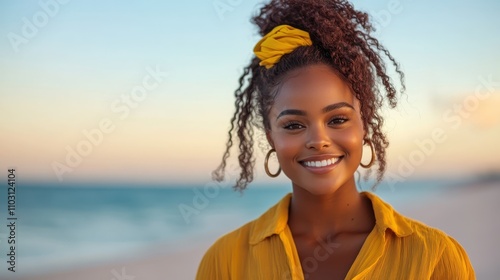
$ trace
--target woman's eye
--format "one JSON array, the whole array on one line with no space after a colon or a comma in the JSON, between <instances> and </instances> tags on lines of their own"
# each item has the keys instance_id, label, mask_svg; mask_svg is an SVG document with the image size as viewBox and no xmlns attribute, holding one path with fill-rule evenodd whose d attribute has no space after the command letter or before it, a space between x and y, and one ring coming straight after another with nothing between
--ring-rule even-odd
<instances>
[{"instance_id":1,"label":"woman's eye","mask_svg":"<svg viewBox=\"0 0 500 280\"><path fill-rule=\"evenodd\" d=\"M285 129L290 130L294 130L303 128L303 126L301 124L293 122L291 122L286 124L282 127Z\"/></svg>"},{"instance_id":2,"label":"woman's eye","mask_svg":"<svg viewBox=\"0 0 500 280\"><path fill-rule=\"evenodd\" d=\"M348 119L343 117L335 117L337 118L333 118L330 122L332 124L337 125L345 123Z\"/></svg>"}]
</instances>

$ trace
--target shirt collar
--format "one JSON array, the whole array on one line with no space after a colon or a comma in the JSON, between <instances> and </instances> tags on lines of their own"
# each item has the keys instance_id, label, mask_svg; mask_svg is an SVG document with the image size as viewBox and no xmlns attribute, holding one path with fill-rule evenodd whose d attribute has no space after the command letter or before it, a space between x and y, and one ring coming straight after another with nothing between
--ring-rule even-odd
<instances>
[{"instance_id":1,"label":"shirt collar","mask_svg":"<svg viewBox=\"0 0 500 280\"><path fill-rule=\"evenodd\" d=\"M251 232L250 239L250 244L256 244L268 237L274 234L279 234L284 231L287 226L288 217L290 201L291 201L292 193L288 193L275 205L263 214L257 219Z\"/></svg>"},{"instance_id":2,"label":"shirt collar","mask_svg":"<svg viewBox=\"0 0 500 280\"><path fill-rule=\"evenodd\" d=\"M250 244L256 244L268 237L274 234L279 234L284 231L287 225L290 201L291 201L292 193L288 193L276 204L263 214L256 220L252 230L251 229ZM408 219L397 212L387 203L375 194L371 192L360 192L371 200L376 221L376 225L375 226L380 233L384 233L388 228L392 231L399 237L404 237L414 232Z\"/></svg>"},{"instance_id":3,"label":"shirt collar","mask_svg":"<svg viewBox=\"0 0 500 280\"><path fill-rule=\"evenodd\" d=\"M389 204L381 199L380 197L375 194L371 192L364 191L360 193L364 195L371 200L373 207L376 222L376 226L381 233L383 233L388 229L394 232L398 237L402 237L407 236L413 233L413 228L412 228L410 220L399 213Z\"/></svg>"}]
</instances>

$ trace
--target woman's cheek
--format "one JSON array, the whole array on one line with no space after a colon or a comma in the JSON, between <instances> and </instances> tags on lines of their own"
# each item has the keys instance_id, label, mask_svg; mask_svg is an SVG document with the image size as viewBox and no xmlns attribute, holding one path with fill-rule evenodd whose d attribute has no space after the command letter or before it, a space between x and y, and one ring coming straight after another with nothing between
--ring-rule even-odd
<instances>
[{"instance_id":1,"label":"woman's cheek","mask_svg":"<svg viewBox=\"0 0 500 280\"><path fill-rule=\"evenodd\" d=\"M275 141L275 149L277 150L279 157L277 158L281 161L288 161L294 157L298 152L302 140L298 137L293 135L281 135L278 141Z\"/></svg>"},{"instance_id":2,"label":"woman's cheek","mask_svg":"<svg viewBox=\"0 0 500 280\"><path fill-rule=\"evenodd\" d=\"M342 132L337 134L336 141L338 145L343 147L344 150L352 156L357 153L361 154L363 142L363 130L354 126L349 128Z\"/></svg>"}]
</instances>

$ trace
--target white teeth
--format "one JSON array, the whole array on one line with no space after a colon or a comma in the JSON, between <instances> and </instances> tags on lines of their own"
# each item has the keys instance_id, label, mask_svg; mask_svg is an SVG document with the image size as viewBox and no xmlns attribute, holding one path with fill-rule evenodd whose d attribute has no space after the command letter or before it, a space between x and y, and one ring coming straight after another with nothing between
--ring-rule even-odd
<instances>
[{"instance_id":1,"label":"white teeth","mask_svg":"<svg viewBox=\"0 0 500 280\"><path fill-rule=\"evenodd\" d=\"M308 161L304 162L303 161L304 165L311 167L323 167L331 165L335 163L340 159L338 158L331 158L331 159L319 161Z\"/></svg>"}]
</instances>

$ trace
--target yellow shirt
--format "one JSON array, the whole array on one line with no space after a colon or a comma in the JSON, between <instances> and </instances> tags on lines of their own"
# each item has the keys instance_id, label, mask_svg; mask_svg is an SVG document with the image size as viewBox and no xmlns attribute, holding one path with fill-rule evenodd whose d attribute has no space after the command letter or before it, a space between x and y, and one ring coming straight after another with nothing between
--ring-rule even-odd
<instances>
[{"instance_id":1,"label":"yellow shirt","mask_svg":"<svg viewBox=\"0 0 500 280\"><path fill-rule=\"evenodd\" d=\"M360 192L371 200L376 220L376 224L366 239L359 253L351 267L345 279L427 279L450 280L475 279L475 274L465 251L457 241L443 232L401 215L376 195L370 192ZM250 279L280 279L303 280L304 275L291 232L287 224L291 192L258 218L219 238L206 252L199 266L196 279L223 279L245 280Z\"/></svg>"}]
</instances>

